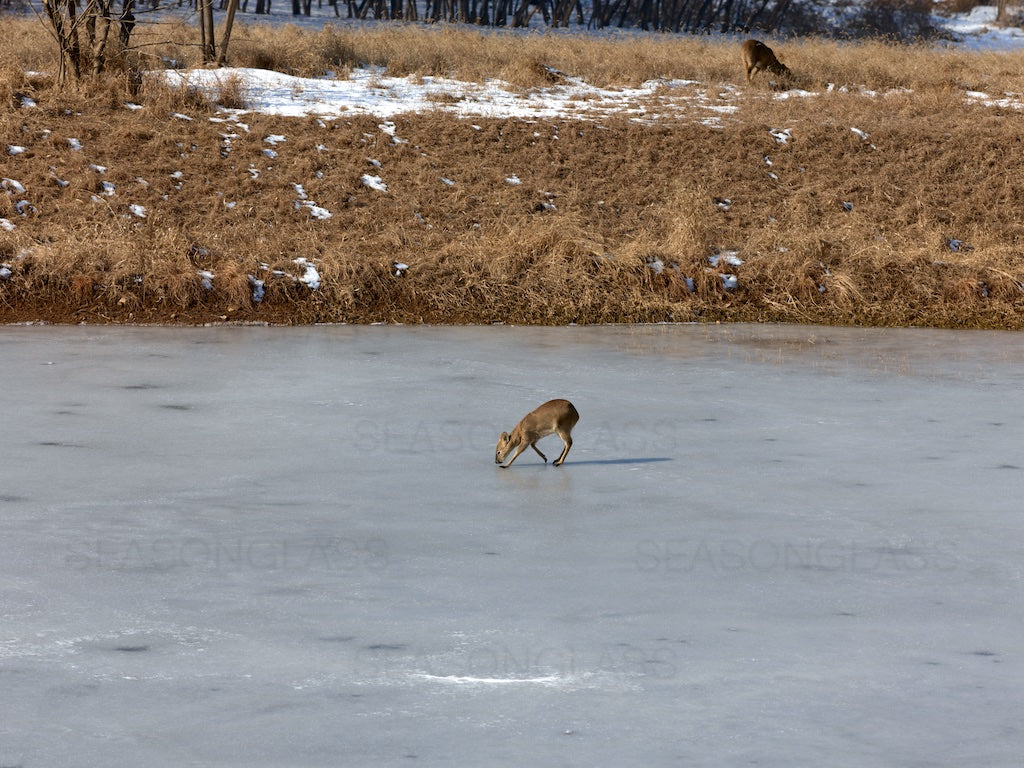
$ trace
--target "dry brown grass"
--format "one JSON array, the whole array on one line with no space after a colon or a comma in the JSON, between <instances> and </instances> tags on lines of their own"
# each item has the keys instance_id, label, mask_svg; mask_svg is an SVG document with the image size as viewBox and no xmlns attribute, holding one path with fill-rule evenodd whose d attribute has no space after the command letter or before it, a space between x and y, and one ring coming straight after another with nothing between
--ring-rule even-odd
<instances>
[{"instance_id":1,"label":"dry brown grass","mask_svg":"<svg viewBox=\"0 0 1024 768\"><path fill-rule=\"evenodd\" d=\"M4 173L26 186L26 195L0 190L0 215L18 225L13 232L0 231L0 260L13 274L0 282L0 320L190 322L224 318L278 322L350 321L567 323L710 320L743 320L1021 328L1024 308L1024 151L1019 112L964 104L964 89L1024 92L1024 55L977 55L872 44L841 46L809 41L774 46L781 59L809 83L849 84L851 88L807 99L774 100L765 84L748 90L735 117L718 130L687 122L642 125L616 117L598 124L568 121L462 120L439 113L403 116L394 121L405 144L394 144L370 116L325 122L248 115L227 153L222 134L233 128L207 119L219 114L207 98L132 78L126 71L58 93L44 77L24 75L29 48L0 48L0 146L23 144L27 154L2 158ZM617 42L542 35L519 38L466 30L396 27L355 32L246 29L236 33L233 63L311 73L373 63L390 72L505 78L526 89L551 84L550 67L598 84L635 84L656 76L739 84L743 76L737 46L668 37ZM322 222L297 205L296 182L334 215ZM302 283L301 257L314 262L323 282L315 292ZM237 106L247 97L239 83L228 81L217 98ZM737 250L744 264L712 266L707 257L725 249ZM383 174L390 188L382 194L359 182L368 171ZM189 50L152 45L145 54L189 59ZM288 136L275 159L264 155L270 133ZM768 130L786 127L793 132L790 144L776 144ZM265 281L266 297L255 303L249 276ZM865 98L860 88L912 90ZM160 29L164 39L187 37L187 29ZM32 94L39 107L21 109L19 94ZM736 274L739 288L726 290L721 275ZM128 203L146 206L145 219L130 214ZM208 291L200 271L216 275ZM951 239L970 246L952 251ZM395 261L410 265L396 276ZM870 133L865 142L850 127ZM522 185L504 182L514 172Z\"/></svg>"}]
</instances>

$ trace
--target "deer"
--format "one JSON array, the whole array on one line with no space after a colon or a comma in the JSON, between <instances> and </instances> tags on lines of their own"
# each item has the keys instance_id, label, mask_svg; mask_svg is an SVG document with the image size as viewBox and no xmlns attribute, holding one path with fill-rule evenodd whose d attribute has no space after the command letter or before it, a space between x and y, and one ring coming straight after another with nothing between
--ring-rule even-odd
<instances>
[{"instance_id":1,"label":"deer","mask_svg":"<svg viewBox=\"0 0 1024 768\"><path fill-rule=\"evenodd\" d=\"M527 447L533 448L546 464L548 459L536 446L537 441L551 434L557 434L564 443L563 451L553 465L557 467L563 464L573 443L571 433L579 418L578 412L570 401L563 399L556 399L546 402L522 418L511 433L503 432L500 436L496 447L495 463L507 469ZM507 458L507 464L503 464Z\"/></svg>"},{"instance_id":2,"label":"deer","mask_svg":"<svg viewBox=\"0 0 1024 768\"><path fill-rule=\"evenodd\" d=\"M780 62L771 48L758 40L750 39L742 44L741 50L748 83L752 81L752 76L760 71L767 71L780 76L791 77L792 73L790 69Z\"/></svg>"}]
</instances>

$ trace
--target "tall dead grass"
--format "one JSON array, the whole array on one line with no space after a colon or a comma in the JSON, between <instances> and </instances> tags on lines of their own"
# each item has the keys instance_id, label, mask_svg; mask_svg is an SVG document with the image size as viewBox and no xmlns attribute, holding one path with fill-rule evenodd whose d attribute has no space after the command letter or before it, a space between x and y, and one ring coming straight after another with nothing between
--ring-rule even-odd
<instances>
[{"instance_id":1,"label":"tall dead grass","mask_svg":"<svg viewBox=\"0 0 1024 768\"><path fill-rule=\"evenodd\" d=\"M1018 209L1024 194L1024 150L1016 111L965 104L966 88L1024 92L1024 55L982 55L878 44L837 45L803 40L775 46L781 58L808 82L838 86L813 98L776 100L764 85L745 90L737 113L718 130L690 122L643 125L617 117L598 123L474 118L471 124L438 112L397 117L398 145L369 116L325 121L246 115L247 131L207 119L220 114L208 98L187 89L172 89L124 70L61 92L27 67L46 72L46 62L20 43L0 50L0 146L25 145L26 154L3 157L4 173L27 189L0 189L0 215L17 226L0 232L0 261L11 274L0 282L0 319L188 322L224 318L286 322L345 321L567 323L721 319L1024 328L1024 227ZM552 69L599 84L635 84L657 76L736 84L743 78L736 44L665 37L591 40L550 34L518 36L459 29L398 26L316 32L247 28L235 33L231 63L315 74L374 63L392 72L507 79L526 89L551 84ZM190 60L187 29L169 27L140 38L139 61ZM227 82L217 101L241 106L245 89ZM316 220L300 198L296 184L333 216ZM368 171L385 176L388 192L373 191L359 180ZM303 258L315 265L322 281L315 291L305 284ZM265 153L271 133L286 136L273 158ZM779 145L769 132L789 128L792 140ZM18 95L31 95L39 106L25 109Z\"/></svg>"},{"instance_id":2,"label":"tall dead grass","mask_svg":"<svg viewBox=\"0 0 1024 768\"><path fill-rule=\"evenodd\" d=\"M237 24L228 57L231 65L267 68L303 75L342 74L355 66L378 66L395 75L419 74L451 76L474 81L500 77L525 87L541 87L549 83L543 65L599 85L634 85L656 78L696 79L705 82L738 82L739 63L738 40L655 34L598 35L565 34L555 30L528 33L479 29L454 25L388 24L355 27L327 25L315 32L291 25L275 26ZM771 42L782 60L797 74L799 84L815 88L829 83L875 89L907 88L917 90L971 87L996 91L1024 92L1024 53L975 52L874 41L841 44L810 38ZM200 66L201 61L195 28L179 20L143 21L135 29L128 64L141 69ZM41 71L53 68L57 50L43 23L29 19L4 18L8 32L0 45L0 63L8 59L24 69Z\"/></svg>"}]
</instances>

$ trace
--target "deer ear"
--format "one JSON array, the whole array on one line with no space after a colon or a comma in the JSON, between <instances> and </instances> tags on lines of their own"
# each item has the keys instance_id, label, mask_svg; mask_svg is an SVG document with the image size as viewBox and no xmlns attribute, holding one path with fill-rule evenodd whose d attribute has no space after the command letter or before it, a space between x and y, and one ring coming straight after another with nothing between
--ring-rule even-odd
<instances>
[{"instance_id":1,"label":"deer ear","mask_svg":"<svg viewBox=\"0 0 1024 768\"><path fill-rule=\"evenodd\" d=\"M502 432L500 438L501 441L507 441L510 435L506 432Z\"/></svg>"}]
</instances>

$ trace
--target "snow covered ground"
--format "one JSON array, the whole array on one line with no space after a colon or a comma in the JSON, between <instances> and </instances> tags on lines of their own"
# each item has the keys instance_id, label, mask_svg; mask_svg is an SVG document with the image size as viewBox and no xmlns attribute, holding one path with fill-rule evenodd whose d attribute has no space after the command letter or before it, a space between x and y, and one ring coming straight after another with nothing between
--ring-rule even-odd
<instances>
[{"instance_id":1,"label":"snow covered ground","mask_svg":"<svg viewBox=\"0 0 1024 768\"><path fill-rule=\"evenodd\" d=\"M430 76L393 77L372 68L355 68L346 79L298 77L259 69L226 68L217 70L169 70L164 74L171 83L191 85L215 97L232 77L240 81L249 108L260 113L293 116L318 115L336 117L348 114L370 114L383 118L409 112L442 111L465 117L511 117L525 119L559 118L600 119L613 114L627 115L639 120L651 121L666 117L695 116L701 123L719 125L720 115L734 112L738 90L732 85L709 85L685 80L652 80L637 88L605 88L593 86L577 78L566 77L566 83L527 93L497 79L481 84Z\"/></svg>"},{"instance_id":2,"label":"snow covered ground","mask_svg":"<svg viewBox=\"0 0 1024 768\"><path fill-rule=\"evenodd\" d=\"M1011 26L1001 27L996 24L997 8L993 5L976 7L969 12L940 18L939 22L956 36L958 46L972 50L1001 50L1008 51L1024 48L1024 28Z\"/></svg>"},{"instance_id":3,"label":"snow covered ground","mask_svg":"<svg viewBox=\"0 0 1024 768\"><path fill-rule=\"evenodd\" d=\"M686 80L654 79L636 88L620 87L616 88L596 87L578 78L564 77L564 83L527 92L495 79L481 84L431 76L394 77L373 68L354 68L345 79L299 77L271 71L245 68L168 70L163 73L169 83L194 87L215 100L231 80L239 82L250 111L296 117L314 115L330 118L355 114L368 114L387 119L401 113L433 111L446 112L463 117L509 117L529 120L566 118L598 121L611 115L622 115L639 122L650 123L665 119L694 121L715 128L736 111L741 89L731 83L712 84ZM990 94L979 91L966 92L965 100L1014 109L1024 108L1021 94ZM776 99L810 98L820 94L795 88L773 95ZM866 97L885 95L861 89ZM836 87L829 83L828 92Z\"/></svg>"},{"instance_id":4,"label":"snow covered ground","mask_svg":"<svg viewBox=\"0 0 1024 768\"><path fill-rule=\"evenodd\" d=\"M0 764L4 766L564 766L1019 766L1024 749L1024 462L1019 394L1024 383L1024 337L1010 333L750 326L401 328L345 326L312 328L5 328L0 338L0 390L4 395L0 472ZM546 398L570 397L582 415L566 465L556 470L528 451L507 471L492 463L497 435Z\"/></svg>"},{"instance_id":5,"label":"snow covered ground","mask_svg":"<svg viewBox=\"0 0 1024 768\"><path fill-rule=\"evenodd\" d=\"M516 117L526 119L557 118L599 119L614 112L642 121L688 118L713 126L734 111L738 90L734 85L680 80L654 79L637 88L605 88L565 75L561 84L528 93L495 79L479 85L440 77L393 77L372 68L355 68L347 79L294 77L275 72L229 68L217 70L169 70L165 75L173 82L187 82L215 95L226 78L239 78L250 107L257 112L295 116L367 113L386 119L400 113L439 110L465 116ZM1013 50L1024 47L1024 28L995 26L995 7L979 6L969 13L935 18L958 37L957 46L974 50ZM334 18L330 9L319 9L310 17L295 17L280 7L271 15L242 14L240 22L255 24L294 24L311 26L354 23ZM1020 94L971 93L968 99L1018 108L1024 105ZM626 37L649 33L625 30L604 30L586 33L609 37ZM791 90L777 97L814 96L806 91ZM555 34L581 34L578 30L547 30ZM523 31L506 30L507 34L519 34Z\"/></svg>"}]
</instances>

